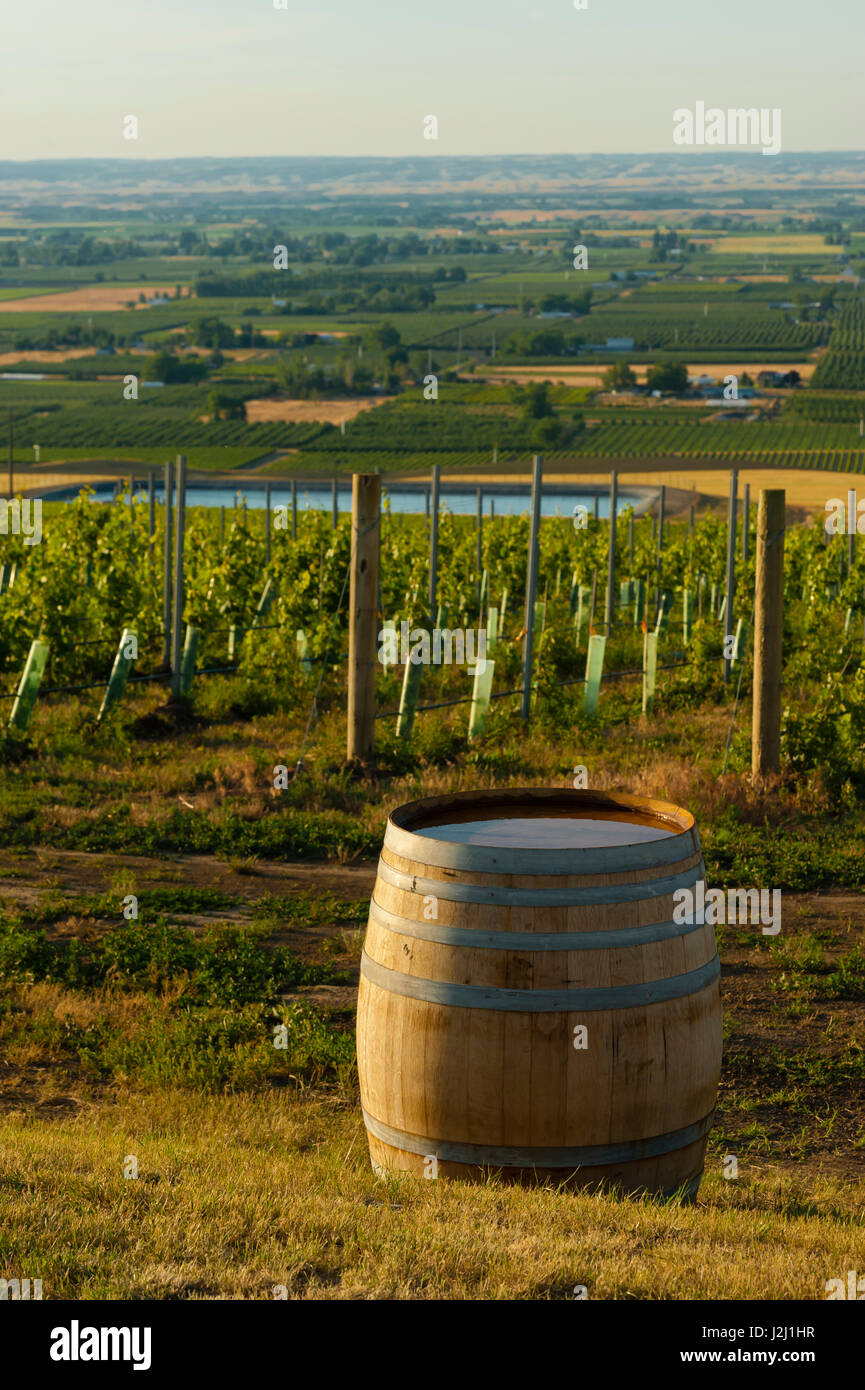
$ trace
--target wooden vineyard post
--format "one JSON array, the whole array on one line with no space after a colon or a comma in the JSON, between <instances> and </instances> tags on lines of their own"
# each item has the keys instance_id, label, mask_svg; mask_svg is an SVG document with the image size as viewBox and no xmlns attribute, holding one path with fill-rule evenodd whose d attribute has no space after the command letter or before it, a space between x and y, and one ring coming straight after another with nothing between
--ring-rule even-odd
<instances>
[{"instance_id":1,"label":"wooden vineyard post","mask_svg":"<svg viewBox=\"0 0 865 1390\"><path fill-rule=\"evenodd\" d=\"M332 482L332 493L331 497L332 505L332 529L336 530L338 526L338 483L335 477Z\"/></svg>"},{"instance_id":2,"label":"wooden vineyard post","mask_svg":"<svg viewBox=\"0 0 865 1390\"><path fill-rule=\"evenodd\" d=\"M186 634L181 661L180 694L185 697L189 695L192 687L196 666L196 659L199 630L193 626L187 625Z\"/></svg>"},{"instance_id":3,"label":"wooden vineyard post","mask_svg":"<svg viewBox=\"0 0 865 1390\"><path fill-rule=\"evenodd\" d=\"M380 505L380 478L378 474L354 474L352 480L352 549L350 577L347 748L347 760L369 763L374 753L376 640Z\"/></svg>"},{"instance_id":4,"label":"wooden vineyard post","mask_svg":"<svg viewBox=\"0 0 865 1390\"><path fill-rule=\"evenodd\" d=\"M177 455L177 495L175 511L174 542L174 587L171 628L171 656L172 696L178 698L181 693L181 660L182 656L181 641L182 616L184 603L184 542L185 522L186 456Z\"/></svg>"},{"instance_id":5,"label":"wooden vineyard post","mask_svg":"<svg viewBox=\"0 0 865 1390\"><path fill-rule=\"evenodd\" d=\"M759 499L757 525L752 741L752 773L757 779L780 769L781 686L782 664L784 552L786 505L785 490L761 490Z\"/></svg>"},{"instance_id":6,"label":"wooden vineyard post","mask_svg":"<svg viewBox=\"0 0 865 1390\"><path fill-rule=\"evenodd\" d=\"M265 486L265 553L266 563L269 563L271 558L271 485L268 481Z\"/></svg>"},{"instance_id":7,"label":"wooden vineyard post","mask_svg":"<svg viewBox=\"0 0 865 1390\"><path fill-rule=\"evenodd\" d=\"M291 479L291 513L292 517L291 530L291 537L294 542L297 538L297 488L296 479Z\"/></svg>"},{"instance_id":8,"label":"wooden vineyard post","mask_svg":"<svg viewBox=\"0 0 865 1390\"><path fill-rule=\"evenodd\" d=\"M615 598L614 589L617 511L617 474L614 469L610 475L610 487L609 502L610 508L607 587L605 605L605 631L608 636L612 631Z\"/></svg>"},{"instance_id":9,"label":"wooden vineyard post","mask_svg":"<svg viewBox=\"0 0 865 1390\"><path fill-rule=\"evenodd\" d=\"M643 668L643 683L642 710L644 714L651 714L653 706L656 678L658 631L652 632L646 631L644 635Z\"/></svg>"},{"instance_id":10,"label":"wooden vineyard post","mask_svg":"<svg viewBox=\"0 0 865 1390\"><path fill-rule=\"evenodd\" d=\"M165 671L170 668L171 654L171 614L172 592L172 488L173 466L169 460L164 466L164 531L163 564L163 640L162 667Z\"/></svg>"},{"instance_id":11,"label":"wooden vineyard post","mask_svg":"<svg viewBox=\"0 0 865 1390\"><path fill-rule=\"evenodd\" d=\"M728 654L733 633L735 570L736 517L737 507L737 470L733 469L730 475L726 572L726 590L724 614L724 679L729 680L732 663Z\"/></svg>"},{"instance_id":12,"label":"wooden vineyard post","mask_svg":"<svg viewBox=\"0 0 865 1390\"><path fill-rule=\"evenodd\" d=\"M749 531L750 509L750 484L744 483L743 508L742 552L742 558L743 566L747 564L749 556Z\"/></svg>"},{"instance_id":13,"label":"wooden vineyard post","mask_svg":"<svg viewBox=\"0 0 865 1390\"><path fill-rule=\"evenodd\" d=\"M634 562L634 511L631 509L628 516L628 539L629 561L629 572L633 574Z\"/></svg>"},{"instance_id":14,"label":"wooden vineyard post","mask_svg":"<svg viewBox=\"0 0 865 1390\"><path fill-rule=\"evenodd\" d=\"M690 644L692 623L692 611L691 590L686 587L683 592L683 641L686 646Z\"/></svg>"},{"instance_id":15,"label":"wooden vineyard post","mask_svg":"<svg viewBox=\"0 0 865 1390\"><path fill-rule=\"evenodd\" d=\"M539 536L543 467L542 457L535 454L533 462L530 533L524 622L525 634L524 642L521 717L525 722L530 714L535 610L535 600L538 576L539 554Z\"/></svg>"},{"instance_id":16,"label":"wooden vineyard post","mask_svg":"<svg viewBox=\"0 0 865 1390\"><path fill-rule=\"evenodd\" d=\"M30 722L48 657L49 649L48 644L37 639L31 645L12 708L8 727L20 733L26 733Z\"/></svg>"},{"instance_id":17,"label":"wooden vineyard post","mask_svg":"<svg viewBox=\"0 0 865 1390\"><path fill-rule=\"evenodd\" d=\"M430 625L435 625L437 610L437 570L438 548L439 508L439 467L436 463L432 469L431 503L430 492L427 493L427 499L430 506L430 546L428 604Z\"/></svg>"},{"instance_id":18,"label":"wooden vineyard post","mask_svg":"<svg viewBox=\"0 0 865 1390\"><path fill-rule=\"evenodd\" d=\"M603 667L605 648L607 640L605 636L594 634L589 637L585 677L584 712L591 715L596 712L599 696Z\"/></svg>"},{"instance_id":19,"label":"wooden vineyard post","mask_svg":"<svg viewBox=\"0 0 865 1390\"><path fill-rule=\"evenodd\" d=\"M124 628L121 637L104 697L97 715L96 723L100 724L110 709L122 699L134 659L130 653L137 648L136 635L132 630Z\"/></svg>"}]
</instances>

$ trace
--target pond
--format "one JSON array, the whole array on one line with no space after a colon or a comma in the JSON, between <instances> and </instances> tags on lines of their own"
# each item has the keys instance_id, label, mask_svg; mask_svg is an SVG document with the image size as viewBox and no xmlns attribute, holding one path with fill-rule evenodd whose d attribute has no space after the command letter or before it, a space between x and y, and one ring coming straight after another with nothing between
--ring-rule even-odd
<instances>
[{"instance_id":1,"label":"pond","mask_svg":"<svg viewBox=\"0 0 865 1390\"><path fill-rule=\"evenodd\" d=\"M186 500L188 507L233 507L245 503L249 509L264 509L266 488L260 483L238 487L234 482L187 483ZM575 507L582 505L592 516L597 502L597 515L603 519L609 517L609 492L607 488L575 485L571 488L557 485L542 489L541 512L543 517L573 516ZM528 512L530 505L530 486L492 484L483 487L483 512L485 516L519 515ZM396 484L382 489L382 509L401 514L423 514L427 508L429 487L425 484ZM440 509L459 515L477 515L477 488L475 484L458 486L450 485L440 487ZM300 482L296 484L297 509L330 512L332 507L331 483ZM631 505L638 516L654 503L658 494L654 488L620 489L617 501L617 516ZM292 498L291 484L281 480L271 484L271 506L290 506ZM93 500L102 503L113 501L115 482L93 485ZM338 509L341 514L351 511L351 485L341 481L338 487ZM79 494L77 486L50 491L50 500L71 501ZM164 488L160 479L155 486L155 498L161 505L164 500ZM136 496L146 499L147 489L136 480Z\"/></svg>"}]
</instances>

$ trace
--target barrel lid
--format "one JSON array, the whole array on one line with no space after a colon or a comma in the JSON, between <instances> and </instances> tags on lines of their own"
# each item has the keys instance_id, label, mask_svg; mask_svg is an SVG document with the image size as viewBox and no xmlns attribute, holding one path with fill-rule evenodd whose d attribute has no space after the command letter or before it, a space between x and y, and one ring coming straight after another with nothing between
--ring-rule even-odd
<instances>
[{"instance_id":1,"label":"barrel lid","mask_svg":"<svg viewBox=\"0 0 865 1390\"><path fill-rule=\"evenodd\" d=\"M598 874L630 871L676 863L699 850L699 838L692 814L674 803L621 793L561 788L493 788L426 798L403 805L389 815L384 847L401 857L443 868L502 874ZM666 832L662 838L628 844L566 848L493 846L434 838L435 825L514 817L571 817L632 822L636 825L654 827Z\"/></svg>"}]
</instances>

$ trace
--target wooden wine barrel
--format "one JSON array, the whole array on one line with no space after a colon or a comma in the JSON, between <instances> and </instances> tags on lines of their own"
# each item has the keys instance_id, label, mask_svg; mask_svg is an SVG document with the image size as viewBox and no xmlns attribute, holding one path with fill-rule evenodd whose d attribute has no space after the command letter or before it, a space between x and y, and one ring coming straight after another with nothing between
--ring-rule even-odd
<instances>
[{"instance_id":1,"label":"wooden wine barrel","mask_svg":"<svg viewBox=\"0 0 865 1390\"><path fill-rule=\"evenodd\" d=\"M583 1187L612 1185L628 1191L694 1196L699 1184L719 1079L722 1037L718 955L712 926L674 919L674 892L705 877L697 829L690 813L669 803L617 794L563 790L511 789L456 794L406 804L389 817L375 885L361 966L357 1036L361 1099L373 1165L377 1171L473 1179L496 1171L517 1182L555 1179ZM619 834L661 834L662 838L584 848L516 848L435 839L435 826L517 817L570 818L590 823L617 821ZM583 825L567 825L562 832L583 835Z\"/></svg>"}]
</instances>

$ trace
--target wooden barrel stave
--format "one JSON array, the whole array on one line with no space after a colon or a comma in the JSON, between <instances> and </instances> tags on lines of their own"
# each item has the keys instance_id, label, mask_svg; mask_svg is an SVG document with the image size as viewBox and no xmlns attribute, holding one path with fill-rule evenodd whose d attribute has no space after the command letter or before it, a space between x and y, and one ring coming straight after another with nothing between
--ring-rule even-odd
<instances>
[{"instance_id":1,"label":"wooden barrel stave","mask_svg":"<svg viewBox=\"0 0 865 1390\"><path fill-rule=\"evenodd\" d=\"M541 1166L517 1169L489 1167L481 1170L475 1164L461 1164L437 1158L435 1173L430 1172L426 1156L383 1143L370 1133L368 1139L373 1168L381 1176L408 1174L418 1177L434 1177L472 1182L482 1181L492 1174L508 1183L532 1185L545 1181L591 1191L614 1188L626 1194L641 1195L646 1192L670 1197L683 1190L687 1197L695 1197L703 1171L706 1140L702 1139L661 1158L652 1158L628 1163L568 1169Z\"/></svg>"}]
</instances>

